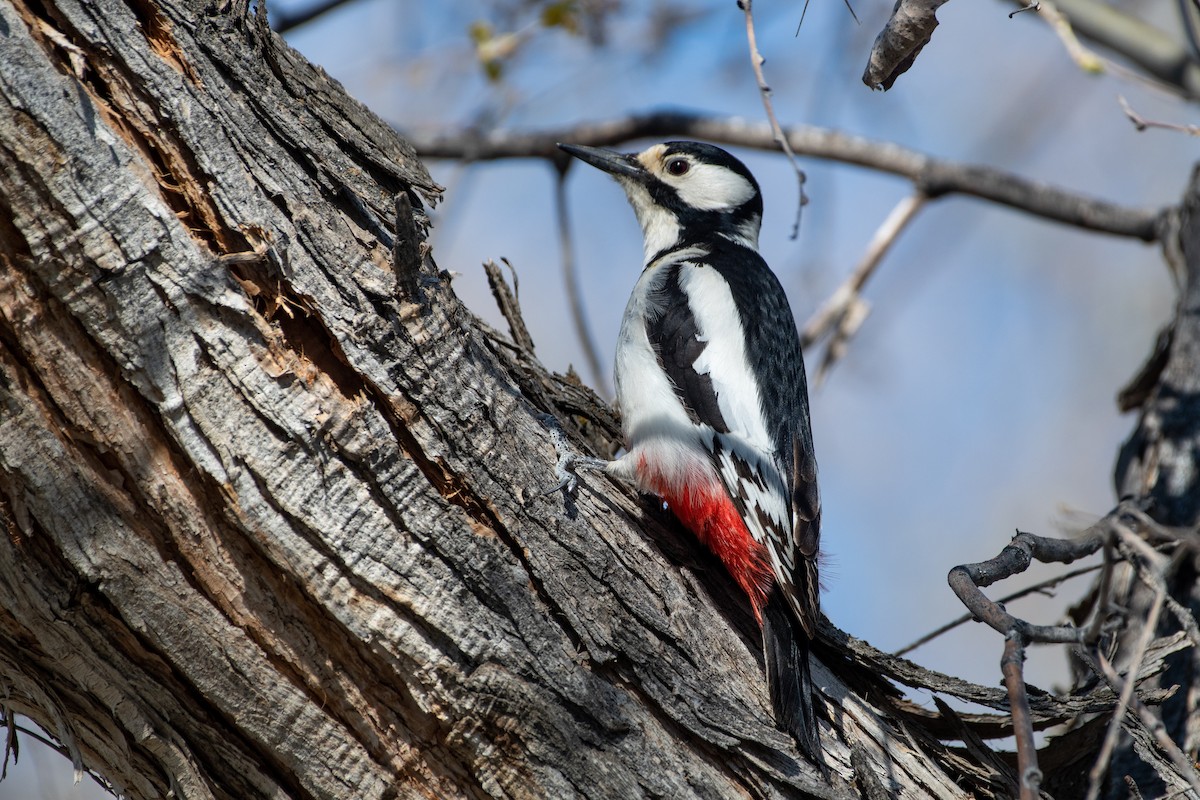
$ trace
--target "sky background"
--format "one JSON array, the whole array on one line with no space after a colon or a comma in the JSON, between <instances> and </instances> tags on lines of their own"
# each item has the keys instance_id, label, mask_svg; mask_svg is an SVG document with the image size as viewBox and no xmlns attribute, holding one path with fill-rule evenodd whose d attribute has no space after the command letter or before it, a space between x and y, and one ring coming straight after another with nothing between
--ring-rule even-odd
<instances>
[{"instance_id":1,"label":"sky background","mask_svg":"<svg viewBox=\"0 0 1200 800\"><path fill-rule=\"evenodd\" d=\"M824 611L835 625L888 651L963 613L944 580L950 567L995 556L1016 530L1068 536L1113 506L1112 473L1118 448L1137 420L1117 412L1114 396L1141 364L1173 306L1172 286L1157 247L1051 224L983 201L952 197L930 203L897 243L864 293L873 311L822 388L810 388L823 503ZM1125 205L1159 207L1177 202L1197 156L1196 139L1160 129L1137 133L1117 104L1120 93L1146 118L1200 124L1197 108L1112 69L1097 77L1080 73L1043 19L999 2L947 4L932 42L889 92L871 92L859 80L872 41L891 9L891 0L855 1L859 26L836 1L813 2L797 35L802 3L758 2L753 9L777 115L784 124L815 124L900 144L942 158L985 164ZM667 107L762 121L764 114L747 53L743 17L732 0L624 3L605 23L602 43L538 27L496 84L485 79L467 32L471 22L488 21L499 31L529 27L532 15L497 13L521 3L357 1L287 35L290 42L400 130L556 128ZM551 369L587 371L568 311L555 236L554 171L541 161L476 164L428 163L447 196L433 213L432 252L440 267L457 274L454 287L474 312L503 329L480 264L507 257L519 275L522 306L540 357ZM796 200L795 178L782 155L735 150L760 180L766 206L760 249L780 277L801 325L856 265L875 230L911 188L905 181L854 167L804 158L809 201L798 240L789 239ZM621 313L641 267L640 232L619 188L603 174L582 167L567 175L573 246L591 328L608 373ZM973 623L912 653L920 664L985 684L999 685L1000 635ZM88 779L73 788L70 763L22 738L21 761L0 786L0 799L104 797ZM1054 623L1088 583L1079 578L1052 597L1016 603L1009 609L1037 623ZM1066 660L1060 647L1033 648L1026 680L1045 688L1066 685ZM1137 7L1162 29L1178 30L1170 2ZM995 597L1053 573L1044 567L992 590ZM273 0L271 12L303 8L306 2ZM685 13L662 25L654 22L669 9Z\"/></svg>"}]
</instances>

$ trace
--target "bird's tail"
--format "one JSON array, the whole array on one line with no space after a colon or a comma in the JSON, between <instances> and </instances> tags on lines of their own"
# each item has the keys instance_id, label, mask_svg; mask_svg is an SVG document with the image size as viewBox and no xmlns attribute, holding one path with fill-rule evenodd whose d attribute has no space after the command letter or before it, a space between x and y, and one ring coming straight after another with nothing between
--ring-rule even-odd
<instances>
[{"instance_id":1,"label":"bird's tail","mask_svg":"<svg viewBox=\"0 0 1200 800\"><path fill-rule=\"evenodd\" d=\"M768 597L763 616L763 638L768 685L777 725L781 729L791 734L804 754L818 766L823 766L814 707L812 679L809 661L809 639L794 619L787 601L776 586Z\"/></svg>"}]
</instances>

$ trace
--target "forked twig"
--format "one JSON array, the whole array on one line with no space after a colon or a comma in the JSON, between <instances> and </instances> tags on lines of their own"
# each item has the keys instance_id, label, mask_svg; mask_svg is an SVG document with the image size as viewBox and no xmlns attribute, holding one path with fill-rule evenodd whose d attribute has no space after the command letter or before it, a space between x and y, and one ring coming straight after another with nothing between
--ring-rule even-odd
<instances>
[{"instance_id":1,"label":"forked twig","mask_svg":"<svg viewBox=\"0 0 1200 800\"><path fill-rule=\"evenodd\" d=\"M928 200L928 196L920 190L898 202L869 242L863 257L852 273L831 295L805 325L801 333L801 345L805 349L832 332L832 337L813 381L819 385L829 370L844 354L850 338L856 333L869 312L869 306L861 296L861 291L901 233L912 221Z\"/></svg>"},{"instance_id":2,"label":"forked twig","mask_svg":"<svg viewBox=\"0 0 1200 800\"><path fill-rule=\"evenodd\" d=\"M1010 614L1000 605L983 595L982 588L1026 570L1033 559L1046 563L1069 563L1097 552L1103 545L1114 511L1094 525L1079 538L1071 540L1054 539L1019 532L998 556L988 561L954 567L948 575L948 582L959 598L975 617L1004 635L1016 629L1029 641L1045 643L1083 643L1088 630L1072 625L1033 625Z\"/></svg>"},{"instance_id":3,"label":"forked twig","mask_svg":"<svg viewBox=\"0 0 1200 800\"><path fill-rule=\"evenodd\" d=\"M1017 746L1020 796L1023 800L1035 800L1039 795L1042 776L1038 763L1028 696L1023 677L1024 647L1031 642L1084 643L1101 629L1068 625L1044 626L1031 624L1008 613L1001 604L988 599L980 589L998 581L1024 571L1035 557L1038 561L1067 563L1094 554L1112 537L1112 529L1125 509L1119 506L1074 540L1053 539L1019 532L998 556L988 561L954 567L947 576L950 586L973 616L1006 636L1001 662ZM1106 603L1102 597L1097 605L1098 613L1104 613Z\"/></svg>"},{"instance_id":4,"label":"forked twig","mask_svg":"<svg viewBox=\"0 0 1200 800\"><path fill-rule=\"evenodd\" d=\"M518 281L516 271L506 257L500 260L510 269L513 280L513 287L510 291L499 266L492 259L483 264L491 291L499 309L509 326L510 335L515 345L531 354L534 352L534 343L524 320L519 301Z\"/></svg>"},{"instance_id":5,"label":"forked twig","mask_svg":"<svg viewBox=\"0 0 1200 800\"><path fill-rule=\"evenodd\" d=\"M1190 531L1178 532L1161 526L1132 502L1123 502L1075 540L1058 540L1019 532L998 556L988 561L956 567L948 576L951 586L974 616L1006 636L1002 666L1017 745L1021 798L1035 798L1041 786L1029 702L1022 674L1024 647L1032 643L1075 643L1078 658L1100 676L1117 696L1105 739L1089 775L1089 800L1097 797L1111 762L1121 727L1131 733L1144 751L1152 754L1154 768L1169 785L1200 792L1200 774L1168 735L1162 722L1137 693L1137 681L1159 670L1162 654L1149 655L1163 640L1155 640L1158 621L1168 603L1167 576L1174 572L1177 560L1191 556L1191 548L1179 545ZM1104 547L1105 566L1094 605L1088 613L1094 615L1090 624L1039 626L1013 616L982 593L981 588L1024 570L1032 560L1068 563ZM1110 631L1112 563L1123 559L1155 593L1132 650L1125 678L1121 679L1099 647ZM1200 636L1195 624L1183 624L1186 631L1169 638L1173 647L1189 642L1188 636ZM1165 547L1174 548L1170 557L1161 552ZM1136 712L1136 718L1127 714L1129 708Z\"/></svg>"},{"instance_id":6,"label":"forked twig","mask_svg":"<svg viewBox=\"0 0 1200 800\"><path fill-rule=\"evenodd\" d=\"M1107 564L1096 564L1069 571L1061 575L1054 576L999 598L996 602L1003 605L1018 599L1053 588L1070 579L1102 569ZM966 613L922 636L905 646L891 653L895 656L903 656L929 642L974 619L972 614Z\"/></svg>"}]
</instances>

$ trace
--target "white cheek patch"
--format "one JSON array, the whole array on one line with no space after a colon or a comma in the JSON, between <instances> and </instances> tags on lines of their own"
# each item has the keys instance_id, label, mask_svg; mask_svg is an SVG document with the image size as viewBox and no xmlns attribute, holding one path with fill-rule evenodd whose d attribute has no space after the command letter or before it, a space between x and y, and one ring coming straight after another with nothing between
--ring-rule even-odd
<instances>
[{"instance_id":1,"label":"white cheek patch","mask_svg":"<svg viewBox=\"0 0 1200 800\"><path fill-rule=\"evenodd\" d=\"M755 190L752 184L742 176L724 167L708 164L693 164L691 170L680 178L663 178L675 188L681 200L692 208L711 211L737 208L754 197Z\"/></svg>"},{"instance_id":2,"label":"white cheek patch","mask_svg":"<svg viewBox=\"0 0 1200 800\"><path fill-rule=\"evenodd\" d=\"M644 238L644 263L648 263L653 256L676 245L680 237L680 227L676 216L653 201L644 185L631 180L619 178L642 229Z\"/></svg>"}]
</instances>

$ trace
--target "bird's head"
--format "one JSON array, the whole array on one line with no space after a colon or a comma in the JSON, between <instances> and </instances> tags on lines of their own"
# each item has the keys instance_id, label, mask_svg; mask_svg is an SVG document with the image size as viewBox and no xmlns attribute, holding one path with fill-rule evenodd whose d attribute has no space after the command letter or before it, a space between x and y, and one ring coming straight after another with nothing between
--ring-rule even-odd
<instances>
[{"instance_id":1,"label":"bird's head","mask_svg":"<svg viewBox=\"0 0 1200 800\"><path fill-rule=\"evenodd\" d=\"M717 235L756 249L762 213L762 200L757 182L742 162L721 148L704 143L676 141L653 145L639 154L624 154L602 148L560 144L561 149L587 163L611 174L623 187L643 229L647 265L659 254L682 245L700 243Z\"/></svg>"}]
</instances>

